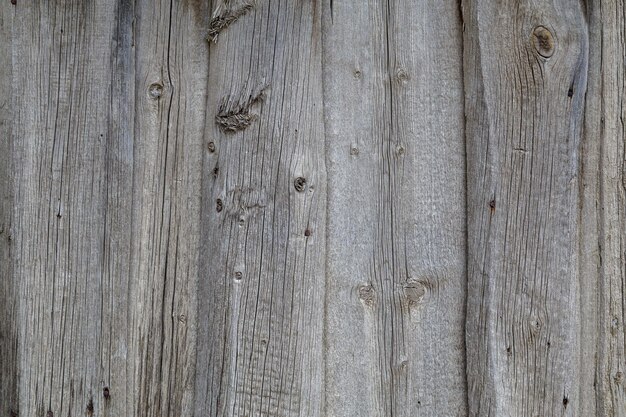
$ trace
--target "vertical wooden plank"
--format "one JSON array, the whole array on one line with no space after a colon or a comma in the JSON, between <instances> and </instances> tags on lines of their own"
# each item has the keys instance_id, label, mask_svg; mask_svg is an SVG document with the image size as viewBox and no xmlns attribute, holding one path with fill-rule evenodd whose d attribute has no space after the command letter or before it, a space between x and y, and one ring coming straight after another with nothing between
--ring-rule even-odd
<instances>
[{"instance_id":1,"label":"vertical wooden plank","mask_svg":"<svg viewBox=\"0 0 626 417\"><path fill-rule=\"evenodd\" d=\"M18 318L18 289L19 283L13 274L13 265L11 257L12 235L13 195L12 125L13 112L12 91L13 66L12 61L12 37L14 6L9 2L0 2L0 9L0 415L10 416L18 411L17 387L18 383L17 348Z\"/></svg>"},{"instance_id":2,"label":"vertical wooden plank","mask_svg":"<svg viewBox=\"0 0 626 417\"><path fill-rule=\"evenodd\" d=\"M327 416L467 416L465 384L464 324L466 281L465 241L466 237L462 62L462 31L460 10L456 1L434 1L371 0L366 6L351 2L327 2L324 18L324 90L329 198L326 364Z\"/></svg>"},{"instance_id":3,"label":"vertical wooden plank","mask_svg":"<svg viewBox=\"0 0 626 417\"><path fill-rule=\"evenodd\" d=\"M589 59L585 100L584 130L581 143L579 196L580 204L580 257L579 261L580 271L580 327L581 347L579 360L580 386L580 406L575 415L605 417L599 410L597 370L599 339L600 335L598 323L599 315L598 297L599 293L601 257L599 239L599 220L601 215L599 178L600 172L600 140L601 122L600 118L601 104L601 82L600 69L602 61L601 32L597 28L601 27L598 1L589 1L586 7L589 37Z\"/></svg>"},{"instance_id":4,"label":"vertical wooden plank","mask_svg":"<svg viewBox=\"0 0 626 417\"><path fill-rule=\"evenodd\" d=\"M134 358L136 365L133 387L135 391L134 416L171 416L192 415L195 363L196 278L198 273L198 258L204 117L205 113L207 65L207 46L204 38L207 10L203 2L166 0L158 1L142 0L137 2L136 13L137 40L135 45L137 58L135 140L133 180L133 210L131 278L131 299Z\"/></svg>"},{"instance_id":5,"label":"vertical wooden plank","mask_svg":"<svg viewBox=\"0 0 626 417\"><path fill-rule=\"evenodd\" d=\"M626 129L624 122L626 111L623 104L626 97L625 61L626 53L626 8L623 2L605 1L591 2L593 10L592 30L600 38L593 46L601 50L601 58L598 63L600 88L598 92L600 106L587 109L586 117L594 121L600 128L587 130L588 140L599 142L600 149L599 168L599 217L601 270L598 300L599 305L598 324L599 339L597 361L598 416L626 417L626 292L626 213Z\"/></svg>"},{"instance_id":6,"label":"vertical wooden plank","mask_svg":"<svg viewBox=\"0 0 626 417\"><path fill-rule=\"evenodd\" d=\"M468 392L470 415L492 416L579 415L581 382L580 303L578 258L579 216L578 184L580 135L586 86L588 38L584 13L578 0L563 0L550 3L466 0L464 6L465 42L464 55L468 176L468 303L467 334Z\"/></svg>"},{"instance_id":7,"label":"vertical wooden plank","mask_svg":"<svg viewBox=\"0 0 626 417\"><path fill-rule=\"evenodd\" d=\"M323 384L322 338L325 271L325 229L326 187L322 108L320 2L266 1L248 2L234 1L213 1L210 27L209 82L206 122L206 151L204 166L201 265L198 294L199 304L196 415L227 416L321 416Z\"/></svg>"},{"instance_id":8,"label":"vertical wooden plank","mask_svg":"<svg viewBox=\"0 0 626 417\"><path fill-rule=\"evenodd\" d=\"M133 80L126 71L132 71L132 3L122 1L113 3L69 1L31 2L16 3L14 23L13 127L15 194L15 220L12 227L14 263L13 280L19 283L19 414L24 416L83 415L133 415L123 398L130 390L128 357L129 341L125 323L129 322L127 293L129 260L131 189L133 100L127 92L133 90ZM109 386L112 396L105 396Z\"/></svg>"}]
</instances>

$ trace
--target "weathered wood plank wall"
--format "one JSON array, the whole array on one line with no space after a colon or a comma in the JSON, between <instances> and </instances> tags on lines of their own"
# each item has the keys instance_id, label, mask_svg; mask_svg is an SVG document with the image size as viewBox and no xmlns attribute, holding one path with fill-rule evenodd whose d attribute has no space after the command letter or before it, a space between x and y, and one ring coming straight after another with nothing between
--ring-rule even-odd
<instances>
[{"instance_id":1,"label":"weathered wood plank wall","mask_svg":"<svg viewBox=\"0 0 626 417\"><path fill-rule=\"evenodd\" d=\"M626 131L623 124L626 75L626 8L617 0L490 1L480 0L367 1L181 0L53 1L5 0L0 7L0 416L593 416L626 417L626 215Z\"/></svg>"}]
</instances>

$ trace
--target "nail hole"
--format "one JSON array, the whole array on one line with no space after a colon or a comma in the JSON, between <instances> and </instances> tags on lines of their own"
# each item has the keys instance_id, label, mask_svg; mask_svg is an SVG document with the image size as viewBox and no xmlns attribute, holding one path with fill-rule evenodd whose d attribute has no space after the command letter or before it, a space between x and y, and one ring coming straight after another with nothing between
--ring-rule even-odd
<instances>
[{"instance_id":1,"label":"nail hole","mask_svg":"<svg viewBox=\"0 0 626 417\"><path fill-rule=\"evenodd\" d=\"M212 141L207 144L207 149L208 147L209 152L214 153L216 149L215 143Z\"/></svg>"},{"instance_id":2,"label":"nail hole","mask_svg":"<svg viewBox=\"0 0 626 417\"><path fill-rule=\"evenodd\" d=\"M235 280L237 281L241 281L243 276L242 272L240 271L236 271L235 274Z\"/></svg>"},{"instance_id":3,"label":"nail hole","mask_svg":"<svg viewBox=\"0 0 626 417\"><path fill-rule=\"evenodd\" d=\"M222 211L223 209L223 204L222 200L218 198L216 201L216 210L218 213Z\"/></svg>"},{"instance_id":4,"label":"nail hole","mask_svg":"<svg viewBox=\"0 0 626 417\"><path fill-rule=\"evenodd\" d=\"M569 399L566 397L564 397L563 400L563 405L566 409L569 403Z\"/></svg>"},{"instance_id":5,"label":"nail hole","mask_svg":"<svg viewBox=\"0 0 626 417\"><path fill-rule=\"evenodd\" d=\"M307 228L304 233L305 236L308 237L312 234L311 230Z\"/></svg>"},{"instance_id":6,"label":"nail hole","mask_svg":"<svg viewBox=\"0 0 626 417\"><path fill-rule=\"evenodd\" d=\"M103 395L106 401L110 399L110 392L108 387L104 387L103 390Z\"/></svg>"}]
</instances>

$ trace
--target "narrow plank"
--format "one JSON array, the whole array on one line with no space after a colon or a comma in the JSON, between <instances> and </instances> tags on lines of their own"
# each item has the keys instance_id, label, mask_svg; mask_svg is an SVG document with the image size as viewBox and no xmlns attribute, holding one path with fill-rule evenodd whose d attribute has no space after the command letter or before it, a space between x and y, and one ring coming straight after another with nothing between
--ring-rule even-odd
<instances>
[{"instance_id":1,"label":"narrow plank","mask_svg":"<svg viewBox=\"0 0 626 417\"><path fill-rule=\"evenodd\" d=\"M326 188L322 104L320 2L265 1L248 2L234 1L214 1L210 26L209 85L206 113L201 262L198 289L198 350L196 380L196 415L225 416L322 416L323 375L322 342L325 271Z\"/></svg>"},{"instance_id":2,"label":"narrow plank","mask_svg":"<svg viewBox=\"0 0 626 417\"><path fill-rule=\"evenodd\" d=\"M18 382L18 336L18 292L19 281L15 280L11 255L12 237L13 193L12 127L13 110L12 93L13 66L12 61L12 38L14 6L9 1L0 3L0 415L13 416L18 410L17 386Z\"/></svg>"},{"instance_id":3,"label":"narrow plank","mask_svg":"<svg viewBox=\"0 0 626 417\"><path fill-rule=\"evenodd\" d=\"M127 368L128 335L125 324L129 321L127 296L130 240L131 176L133 144L132 132L133 102L125 93L133 90L133 80L124 72L132 58L132 4L123 1L114 3L70 1L24 2L15 5L13 56L14 67L13 86L14 117L13 122L15 197L13 226L14 282L19 282L19 416L105 415L133 415L122 399L130 390ZM112 396L104 395L111 386Z\"/></svg>"},{"instance_id":4,"label":"narrow plank","mask_svg":"<svg viewBox=\"0 0 626 417\"><path fill-rule=\"evenodd\" d=\"M137 59L135 80L136 114L134 129L135 147L133 157L133 215L130 278L130 304L126 307L132 310L132 340L134 365L133 384L133 416L180 416L193 414L195 355L196 282L198 271L198 259L204 118L205 114L208 48L204 39L208 15L206 3L196 1L138 0L136 6L136 32L135 51Z\"/></svg>"},{"instance_id":5,"label":"narrow plank","mask_svg":"<svg viewBox=\"0 0 626 417\"><path fill-rule=\"evenodd\" d=\"M595 52L600 87L597 91L599 104L592 108L587 108L586 117L596 124L586 131L589 140L600 144L599 166L599 221L600 239L599 244L601 264L597 301L599 306L597 321L599 338L597 358L597 416L616 417L626 417L626 262L626 140L626 129L624 122L626 111L623 104L626 97L625 61L626 55L626 8L623 2L605 1L591 2L593 17L591 31L598 35L591 49Z\"/></svg>"},{"instance_id":6,"label":"narrow plank","mask_svg":"<svg viewBox=\"0 0 626 417\"><path fill-rule=\"evenodd\" d=\"M584 11L577 0L549 3L502 1L465 0L463 4L465 31L464 55L468 176L468 273L467 352L469 415L477 416L579 415L581 396L581 340L579 252L579 151L586 85L588 38Z\"/></svg>"},{"instance_id":7,"label":"narrow plank","mask_svg":"<svg viewBox=\"0 0 626 417\"><path fill-rule=\"evenodd\" d=\"M459 5L454 1L371 1L366 8L355 2L324 2L324 102L326 127L329 206L326 351L326 416L466 416L464 329L466 281L465 154L463 119L462 30Z\"/></svg>"},{"instance_id":8,"label":"narrow plank","mask_svg":"<svg viewBox=\"0 0 626 417\"><path fill-rule=\"evenodd\" d=\"M580 181L579 185L580 215L580 291L581 349L578 366L580 367L580 408L574 411L574 415L608 417L600 411L597 376L598 348L600 339L599 312L599 296L601 263L600 242L600 219L602 208L600 204L600 185L601 115L602 97L601 91L602 39L599 2L592 1L587 3L587 17L589 28L589 59L583 135L580 150Z\"/></svg>"}]
</instances>

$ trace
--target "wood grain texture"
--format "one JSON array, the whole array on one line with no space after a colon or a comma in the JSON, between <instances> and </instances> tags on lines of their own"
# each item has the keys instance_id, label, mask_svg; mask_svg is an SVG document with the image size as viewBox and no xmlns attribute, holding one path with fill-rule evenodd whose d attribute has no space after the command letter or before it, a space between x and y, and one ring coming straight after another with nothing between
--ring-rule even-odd
<instances>
[{"instance_id":1,"label":"wood grain texture","mask_svg":"<svg viewBox=\"0 0 626 417\"><path fill-rule=\"evenodd\" d=\"M18 411L18 345L18 281L11 279L13 275L12 248L12 224L14 205L13 166L12 153L13 141L12 130L14 113L12 96L13 86L12 38L14 6L9 2L0 2L0 9L0 415L9 415Z\"/></svg>"},{"instance_id":2,"label":"wood grain texture","mask_svg":"<svg viewBox=\"0 0 626 417\"><path fill-rule=\"evenodd\" d=\"M366 7L355 2L332 2L324 14L324 97L329 185L326 374L326 416L466 416L464 325L466 279L465 266L465 185L462 68L462 29L458 4L453 1L371 1Z\"/></svg>"},{"instance_id":3,"label":"wood grain texture","mask_svg":"<svg viewBox=\"0 0 626 417\"><path fill-rule=\"evenodd\" d=\"M558 1L551 3L467 0L463 2L465 30L464 56L468 178L468 257L467 366L470 416L501 416L578 415L581 408L580 335L581 328L579 270L578 266L579 208L578 193L579 151L586 85L588 37L585 13L579 1Z\"/></svg>"},{"instance_id":4,"label":"wood grain texture","mask_svg":"<svg viewBox=\"0 0 626 417\"><path fill-rule=\"evenodd\" d=\"M246 1L213 1L213 16L239 16L215 36L211 35L205 139L201 264L198 286L198 350L196 380L196 415L229 416L322 416L323 374L322 342L325 271L326 188L322 107L320 15L320 2L258 1L251 9Z\"/></svg>"},{"instance_id":5,"label":"wood grain texture","mask_svg":"<svg viewBox=\"0 0 626 417\"><path fill-rule=\"evenodd\" d=\"M196 281L198 273L198 253L200 242L200 213L203 136L206 97L207 61L207 46L203 37L208 19L206 5L194 2L166 0L160 1L145 0L136 2L136 116L134 121L135 143L133 155L133 205L130 286L133 313L132 328L133 357L136 364L133 376L134 416L176 416L192 414L195 366Z\"/></svg>"},{"instance_id":6,"label":"wood grain texture","mask_svg":"<svg viewBox=\"0 0 626 417\"><path fill-rule=\"evenodd\" d=\"M128 275L130 235L128 227L130 218L132 182L132 104L119 92L125 90L118 63L131 55L129 37L131 26L121 2L117 7L95 2L22 2L15 6L13 52L15 70L13 80L14 113L15 219L13 224L15 268L12 278L19 287L19 416L84 415L89 408L103 415L131 415L131 411L121 399L131 388L126 352L130 345L125 323L129 321ZM114 401L107 401L102 394L107 386L112 387ZM114 53L113 42L119 42Z\"/></svg>"},{"instance_id":7,"label":"wood grain texture","mask_svg":"<svg viewBox=\"0 0 626 417\"><path fill-rule=\"evenodd\" d=\"M597 301L598 305L597 330L597 416L620 417L626 416L626 229L626 129L624 125L626 89L626 9L623 2L607 1L592 2L592 28L596 36L591 48L596 58L594 75L598 82L596 89L596 106L587 108L586 117L591 121L586 133L587 141L599 144L599 164L595 166L599 178L598 213L600 272Z\"/></svg>"},{"instance_id":8,"label":"wood grain texture","mask_svg":"<svg viewBox=\"0 0 626 417\"><path fill-rule=\"evenodd\" d=\"M80 2L76 1L24 2L15 7L13 99L15 108L13 118L15 194L12 252L15 268L6 282L18 287L19 309L19 416L81 415L118 416L182 415L189 412L193 401L195 289L199 235L202 138L206 84L206 51L202 5L188 2ZM153 83L160 83L159 94L155 94ZM12 372L8 364L2 372Z\"/></svg>"}]
</instances>

